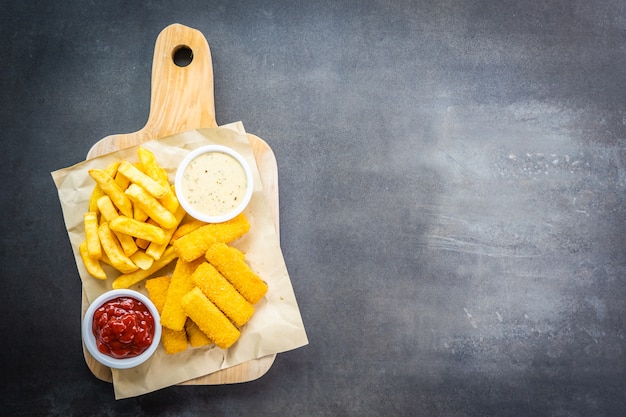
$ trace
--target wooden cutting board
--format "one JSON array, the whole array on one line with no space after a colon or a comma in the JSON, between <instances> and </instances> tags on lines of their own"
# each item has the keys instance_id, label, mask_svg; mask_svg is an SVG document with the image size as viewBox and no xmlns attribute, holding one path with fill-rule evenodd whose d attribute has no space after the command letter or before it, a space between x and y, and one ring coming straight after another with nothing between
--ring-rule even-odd
<instances>
[{"instance_id":1,"label":"wooden cutting board","mask_svg":"<svg viewBox=\"0 0 626 417\"><path fill-rule=\"evenodd\" d=\"M164 29L158 36L155 47L152 70L150 111L146 125L137 132L107 136L96 143L88 152L87 159L96 157L151 140L195 129L217 127L215 116L213 72L211 55L208 43L202 33L197 30L178 24L172 24ZM249 139L263 184L264 192L272 213L277 234L279 230L278 194L278 179L276 159L269 145L257 136L248 133ZM245 382L259 378L267 372L272 365L277 355L273 354L185 382L181 385L209 385ZM95 376L104 381L112 382L111 370L95 360L83 345L83 351L87 365ZM191 51L192 57L191 62L181 67L174 58L176 53ZM82 316L88 307L88 302L83 292Z\"/></svg>"}]
</instances>

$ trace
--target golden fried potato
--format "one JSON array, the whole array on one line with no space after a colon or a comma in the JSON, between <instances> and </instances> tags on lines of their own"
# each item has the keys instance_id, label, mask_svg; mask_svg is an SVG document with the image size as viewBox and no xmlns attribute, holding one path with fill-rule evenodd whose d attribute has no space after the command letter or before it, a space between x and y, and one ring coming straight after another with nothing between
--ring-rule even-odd
<instances>
[{"instance_id":1,"label":"golden fried potato","mask_svg":"<svg viewBox=\"0 0 626 417\"><path fill-rule=\"evenodd\" d=\"M138 238L147 240L151 242L165 243L169 240L164 230L160 227L144 222L140 222L132 218L124 216L118 216L118 217L110 221L109 225L112 230Z\"/></svg>"},{"instance_id":2,"label":"golden fried potato","mask_svg":"<svg viewBox=\"0 0 626 417\"><path fill-rule=\"evenodd\" d=\"M134 204L133 207L134 211L133 216L134 219L140 221L147 221L149 217L138 205Z\"/></svg>"},{"instance_id":3,"label":"golden fried potato","mask_svg":"<svg viewBox=\"0 0 626 417\"><path fill-rule=\"evenodd\" d=\"M151 218L159 224L163 229L168 229L177 226L177 221L173 213L168 210L155 198L137 184L131 184L125 192L125 194Z\"/></svg>"},{"instance_id":4,"label":"golden fried potato","mask_svg":"<svg viewBox=\"0 0 626 417\"><path fill-rule=\"evenodd\" d=\"M107 194L98 200L97 204L101 214L105 221L110 222L120 216ZM138 251L138 247L135 242L132 236L116 231L114 232L120 243L125 254L130 257Z\"/></svg>"},{"instance_id":5,"label":"golden fried potato","mask_svg":"<svg viewBox=\"0 0 626 417\"><path fill-rule=\"evenodd\" d=\"M89 170L89 174L96 182L103 192L109 196L111 200L121 213L132 218L133 213L132 202L111 176L102 170L96 169Z\"/></svg>"},{"instance_id":6,"label":"golden fried potato","mask_svg":"<svg viewBox=\"0 0 626 417\"><path fill-rule=\"evenodd\" d=\"M154 262L154 258L153 258L142 251L137 250L136 252L130 255L130 259L142 270L146 270L150 269Z\"/></svg>"},{"instance_id":7,"label":"golden fried potato","mask_svg":"<svg viewBox=\"0 0 626 417\"><path fill-rule=\"evenodd\" d=\"M166 238L166 242L164 243L151 242L149 246L146 249L146 253L154 259L159 259L169 244L171 237L177 228L175 227L165 230ZM177 222L180 222L184 217L186 213L181 205L176 212L175 215Z\"/></svg>"},{"instance_id":8,"label":"golden fried potato","mask_svg":"<svg viewBox=\"0 0 626 417\"><path fill-rule=\"evenodd\" d=\"M154 180L162 184L169 184L169 180L167 172L159 165L153 153L149 150L143 147L139 147L137 151L138 153L138 157L142 165L142 169L145 174L149 176Z\"/></svg>"},{"instance_id":9,"label":"golden fried potato","mask_svg":"<svg viewBox=\"0 0 626 417\"><path fill-rule=\"evenodd\" d=\"M117 171L121 173L133 183L139 185L151 195L156 198L163 198L168 193L169 185L166 186L156 181L138 169L128 161L124 160L121 163Z\"/></svg>"},{"instance_id":10,"label":"golden fried potato","mask_svg":"<svg viewBox=\"0 0 626 417\"><path fill-rule=\"evenodd\" d=\"M137 270L138 268L123 251L123 250L116 236L110 228L108 223L102 223L98 229L98 235L103 249L112 265L119 271L123 273L130 273Z\"/></svg>"},{"instance_id":11,"label":"golden fried potato","mask_svg":"<svg viewBox=\"0 0 626 417\"><path fill-rule=\"evenodd\" d=\"M105 280L107 277L105 272L101 266L98 260L90 256L88 252L87 246L87 242L83 241L79 246L79 252L85 266L89 274L98 279Z\"/></svg>"},{"instance_id":12,"label":"golden fried potato","mask_svg":"<svg viewBox=\"0 0 626 417\"><path fill-rule=\"evenodd\" d=\"M100 242L98 235L98 217L96 212L91 212L84 213L84 227L88 253L91 258L98 259L102 257L102 250Z\"/></svg>"}]
</instances>

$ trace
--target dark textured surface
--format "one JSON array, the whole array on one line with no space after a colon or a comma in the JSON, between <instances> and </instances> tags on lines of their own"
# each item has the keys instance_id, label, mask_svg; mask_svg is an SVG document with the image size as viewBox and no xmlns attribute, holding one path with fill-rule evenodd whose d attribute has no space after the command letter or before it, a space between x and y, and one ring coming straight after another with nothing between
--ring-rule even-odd
<instances>
[{"instance_id":1,"label":"dark textured surface","mask_svg":"<svg viewBox=\"0 0 626 417\"><path fill-rule=\"evenodd\" d=\"M626 194L626 8L623 1L568 1L216 2L212 1L80 2L8 2L0 2L0 112L2 225L0 315L3 414L11 415L135 416L250 415L310 416L387 415L460 416L621 416L626 408ZM79 331L80 285L50 171L80 162L94 142L110 134L136 131L144 125L149 111L151 58L156 37L164 27L175 21L198 29L207 37L213 56L217 118L219 124L242 120L247 129L270 143L279 163L281 242L310 341L309 346L279 355L270 371L256 382L227 386L174 387L137 398L115 402L111 386L93 378L83 361Z\"/></svg>"}]
</instances>

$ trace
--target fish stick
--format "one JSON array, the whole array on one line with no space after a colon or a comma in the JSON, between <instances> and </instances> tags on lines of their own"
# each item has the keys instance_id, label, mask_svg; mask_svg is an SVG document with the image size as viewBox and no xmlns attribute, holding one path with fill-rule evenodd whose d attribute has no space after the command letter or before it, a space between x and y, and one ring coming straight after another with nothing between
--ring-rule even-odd
<instances>
[{"instance_id":1,"label":"fish stick","mask_svg":"<svg viewBox=\"0 0 626 417\"><path fill-rule=\"evenodd\" d=\"M154 304L160 315L162 311L166 296L170 283L171 278L168 276L163 276L161 277L153 278L146 281L145 286L148 293L149 297ZM180 331L176 331L163 327L161 341L167 354L174 354L186 350L189 344L185 330Z\"/></svg>"},{"instance_id":2,"label":"fish stick","mask_svg":"<svg viewBox=\"0 0 626 417\"><path fill-rule=\"evenodd\" d=\"M211 245L218 242L229 243L244 235L250 228L250 224L243 213L230 220L222 223L215 223L207 224L189 233L174 241L173 245L181 258L187 261L190 261L202 257Z\"/></svg>"},{"instance_id":3,"label":"fish stick","mask_svg":"<svg viewBox=\"0 0 626 417\"><path fill-rule=\"evenodd\" d=\"M256 304L266 293L268 288L267 284L257 275L252 270L246 263L240 251L223 243L216 243L209 248L205 255L206 259L237 289L246 300L252 304Z\"/></svg>"},{"instance_id":4,"label":"fish stick","mask_svg":"<svg viewBox=\"0 0 626 417\"><path fill-rule=\"evenodd\" d=\"M154 261L151 267L147 270L139 269L137 271L127 274L121 275L114 280L112 284L112 288L115 289L128 288L151 276L168 265L173 261L179 257L173 247L169 246L158 261Z\"/></svg>"},{"instance_id":5,"label":"fish stick","mask_svg":"<svg viewBox=\"0 0 626 417\"><path fill-rule=\"evenodd\" d=\"M204 261L195 271L192 276L192 281L225 315L231 319L236 326L241 327L250 319L254 312L254 308L233 286L227 279L222 276L214 266Z\"/></svg>"},{"instance_id":6,"label":"fish stick","mask_svg":"<svg viewBox=\"0 0 626 417\"><path fill-rule=\"evenodd\" d=\"M152 265L154 263L155 259L145 253L145 252L138 250L130 256L131 261L137 265L140 269L145 270L149 269Z\"/></svg>"},{"instance_id":7,"label":"fish stick","mask_svg":"<svg viewBox=\"0 0 626 417\"><path fill-rule=\"evenodd\" d=\"M228 318L207 298L199 288L195 287L182 297L181 303L185 312L212 341L220 348L226 349L233 345L239 338L240 332Z\"/></svg>"},{"instance_id":8,"label":"fish stick","mask_svg":"<svg viewBox=\"0 0 626 417\"><path fill-rule=\"evenodd\" d=\"M181 305L181 298L194 287L191 278L193 273L202 260L201 259L190 262L178 259L175 267L167 294L161 317L161 322L162 326L178 331L183 330L187 316Z\"/></svg>"},{"instance_id":9,"label":"fish stick","mask_svg":"<svg viewBox=\"0 0 626 417\"><path fill-rule=\"evenodd\" d=\"M211 345L213 342L209 338L198 326L194 321L188 318L185 324L185 329L189 343L193 347L198 347Z\"/></svg>"}]
</instances>

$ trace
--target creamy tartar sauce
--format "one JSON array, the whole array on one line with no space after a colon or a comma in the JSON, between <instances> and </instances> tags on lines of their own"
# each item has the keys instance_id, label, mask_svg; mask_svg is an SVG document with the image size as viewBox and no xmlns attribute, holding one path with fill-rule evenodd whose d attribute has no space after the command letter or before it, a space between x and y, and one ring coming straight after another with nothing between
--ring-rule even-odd
<instances>
[{"instance_id":1,"label":"creamy tartar sauce","mask_svg":"<svg viewBox=\"0 0 626 417\"><path fill-rule=\"evenodd\" d=\"M237 207L243 201L247 187L246 173L241 165L233 156L220 152L208 152L200 155L191 161L184 171L182 179L183 193L190 205L198 211L211 216L219 216L227 214Z\"/></svg>"}]
</instances>

